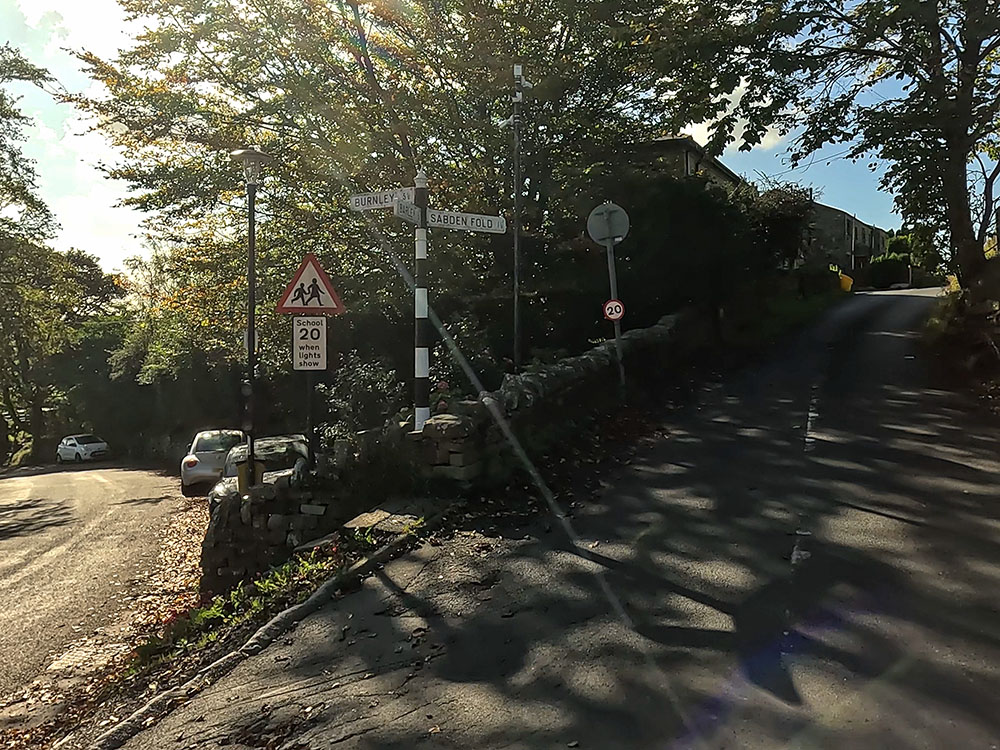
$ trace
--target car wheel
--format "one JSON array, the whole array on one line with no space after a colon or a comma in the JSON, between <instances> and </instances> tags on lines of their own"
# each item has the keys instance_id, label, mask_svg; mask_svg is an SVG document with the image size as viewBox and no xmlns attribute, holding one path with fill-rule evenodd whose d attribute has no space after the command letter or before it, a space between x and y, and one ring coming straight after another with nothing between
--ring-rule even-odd
<instances>
[{"instance_id":1,"label":"car wheel","mask_svg":"<svg viewBox=\"0 0 1000 750\"><path fill-rule=\"evenodd\" d=\"M56 463L58 464L62 464L63 460L61 454L57 452L56 459Z\"/></svg>"},{"instance_id":2,"label":"car wheel","mask_svg":"<svg viewBox=\"0 0 1000 750\"><path fill-rule=\"evenodd\" d=\"M197 495L197 487L194 485L188 485L182 484L181 487L182 495L185 497L193 497Z\"/></svg>"},{"instance_id":3,"label":"car wheel","mask_svg":"<svg viewBox=\"0 0 1000 750\"><path fill-rule=\"evenodd\" d=\"M82 463L83 459L80 453L76 453L74 459L76 463Z\"/></svg>"}]
</instances>

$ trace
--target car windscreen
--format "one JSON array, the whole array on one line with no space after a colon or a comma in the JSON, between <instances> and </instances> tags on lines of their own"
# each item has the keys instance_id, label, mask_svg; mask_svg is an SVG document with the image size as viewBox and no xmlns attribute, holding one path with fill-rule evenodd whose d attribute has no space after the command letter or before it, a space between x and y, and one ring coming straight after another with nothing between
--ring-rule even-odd
<instances>
[{"instance_id":1,"label":"car windscreen","mask_svg":"<svg viewBox=\"0 0 1000 750\"><path fill-rule=\"evenodd\" d=\"M197 438L194 448L194 452L219 452L228 451L233 447L242 441L242 437L239 433L223 432L201 433Z\"/></svg>"},{"instance_id":2,"label":"car windscreen","mask_svg":"<svg viewBox=\"0 0 1000 750\"><path fill-rule=\"evenodd\" d=\"M294 468L296 462L307 457L307 449L305 445L296 441L288 441L277 443L258 443L255 447L255 460L264 463L264 472L275 472ZM228 477L237 476L236 464L246 461L247 453L245 446L239 446L231 451L227 458L224 473Z\"/></svg>"},{"instance_id":3,"label":"car windscreen","mask_svg":"<svg viewBox=\"0 0 1000 750\"><path fill-rule=\"evenodd\" d=\"M92 435L81 435L76 438L77 442L84 445L103 443L104 441L96 436Z\"/></svg>"}]
</instances>

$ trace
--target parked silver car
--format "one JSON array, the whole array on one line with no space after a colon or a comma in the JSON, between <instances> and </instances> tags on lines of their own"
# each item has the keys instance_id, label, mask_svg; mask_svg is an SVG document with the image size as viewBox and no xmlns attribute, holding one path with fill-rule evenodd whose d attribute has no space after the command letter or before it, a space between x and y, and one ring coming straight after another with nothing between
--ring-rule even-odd
<instances>
[{"instance_id":1,"label":"parked silver car","mask_svg":"<svg viewBox=\"0 0 1000 750\"><path fill-rule=\"evenodd\" d=\"M222 476L226 458L232 448L245 439L244 433L237 430L210 430L199 432L194 438L187 455L182 459L180 466L181 485L182 493L189 497L209 488Z\"/></svg>"}]
</instances>

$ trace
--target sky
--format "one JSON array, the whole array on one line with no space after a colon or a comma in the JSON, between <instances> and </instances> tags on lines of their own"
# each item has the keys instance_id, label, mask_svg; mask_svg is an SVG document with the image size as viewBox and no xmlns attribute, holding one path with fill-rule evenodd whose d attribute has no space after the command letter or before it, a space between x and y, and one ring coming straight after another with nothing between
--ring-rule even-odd
<instances>
[{"instance_id":1,"label":"sky","mask_svg":"<svg viewBox=\"0 0 1000 750\"><path fill-rule=\"evenodd\" d=\"M33 87L22 87L16 91L23 96L20 107L35 123L26 132L25 154L36 161L40 194L52 210L61 228L51 244L59 250L78 248L98 256L107 271L121 268L123 259L144 252L141 234L142 214L119 204L128 194L128 185L108 179L97 165L115 163L118 155L99 133L89 131L89 123L70 105L60 104ZM94 91L92 82L80 71L78 61L67 51L86 49L104 57L112 57L137 30L133 22L130 26L116 0L0 0L0 42L12 42L32 63L45 68L70 92ZM863 164L823 158L838 153L834 147L820 153L809 167L788 172L787 144L771 132L761 146L746 154L730 147L721 160L736 172L753 179L759 172L815 187L820 201L856 214L860 220L886 228L898 228L901 219L893 213L892 197L878 190L878 177ZM704 129L696 125L688 130L703 141Z\"/></svg>"}]
</instances>

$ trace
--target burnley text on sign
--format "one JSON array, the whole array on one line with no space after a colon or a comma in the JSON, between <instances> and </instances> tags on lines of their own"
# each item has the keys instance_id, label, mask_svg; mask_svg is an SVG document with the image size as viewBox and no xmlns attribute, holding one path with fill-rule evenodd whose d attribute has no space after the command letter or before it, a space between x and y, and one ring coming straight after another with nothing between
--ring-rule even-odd
<instances>
[{"instance_id":1,"label":"burnley text on sign","mask_svg":"<svg viewBox=\"0 0 1000 750\"><path fill-rule=\"evenodd\" d=\"M400 187L378 192L350 196L350 208L355 211L362 211L378 209L392 209L395 202L400 201L413 202L415 193L413 187Z\"/></svg>"}]
</instances>

